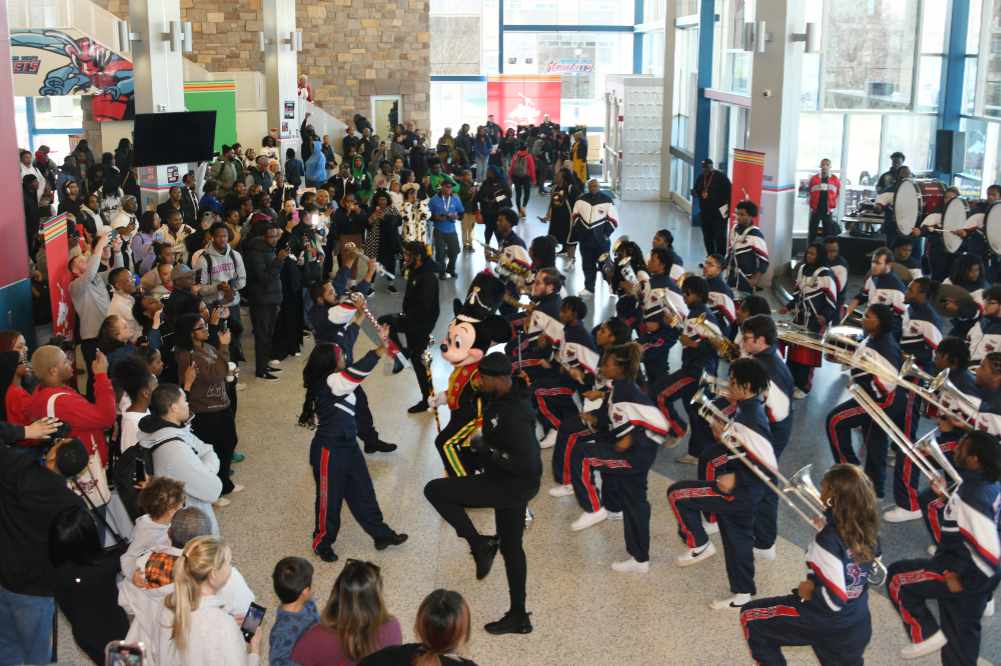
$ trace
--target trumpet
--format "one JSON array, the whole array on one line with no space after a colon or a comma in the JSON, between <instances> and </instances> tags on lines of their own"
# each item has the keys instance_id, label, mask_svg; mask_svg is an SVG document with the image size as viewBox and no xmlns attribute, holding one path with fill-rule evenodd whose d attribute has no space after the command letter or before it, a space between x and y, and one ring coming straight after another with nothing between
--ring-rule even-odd
<instances>
[{"instance_id":1,"label":"trumpet","mask_svg":"<svg viewBox=\"0 0 1001 666\"><path fill-rule=\"evenodd\" d=\"M707 370L704 370L700 378L699 385L701 388L705 388L715 393L721 397L727 397L729 393L729 381L721 379Z\"/></svg>"},{"instance_id":2,"label":"trumpet","mask_svg":"<svg viewBox=\"0 0 1001 666\"><path fill-rule=\"evenodd\" d=\"M724 427L724 433L720 439L721 443L773 492L805 521L816 529L820 530L826 521L825 508L820 500L819 493L814 494L789 480L778 470L767 470L749 454L737 437L728 430L733 421L723 413L701 389L692 400L692 405L698 405L698 413L707 421ZM809 476L809 466L793 475L794 480Z\"/></svg>"},{"instance_id":3,"label":"trumpet","mask_svg":"<svg viewBox=\"0 0 1001 666\"><path fill-rule=\"evenodd\" d=\"M941 475L934 465L937 465L953 484L947 490L945 495L950 496L963 481L955 467L946 459L934 437L934 430L913 443L860 385L853 384L848 387L848 392L870 417L888 436L891 440L931 482L937 481Z\"/></svg>"},{"instance_id":4,"label":"trumpet","mask_svg":"<svg viewBox=\"0 0 1001 666\"><path fill-rule=\"evenodd\" d=\"M731 340L715 332L705 324L706 314L704 313L699 315L691 321L692 325L703 332L703 336L709 342L720 356L728 360L734 360L740 356L740 350L739 345Z\"/></svg>"}]
</instances>

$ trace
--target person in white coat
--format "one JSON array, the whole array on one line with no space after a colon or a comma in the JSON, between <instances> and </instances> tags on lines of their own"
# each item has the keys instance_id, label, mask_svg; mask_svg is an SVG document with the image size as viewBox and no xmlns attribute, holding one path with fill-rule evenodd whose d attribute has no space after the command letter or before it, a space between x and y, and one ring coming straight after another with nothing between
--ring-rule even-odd
<instances>
[{"instance_id":1,"label":"person in white coat","mask_svg":"<svg viewBox=\"0 0 1001 666\"><path fill-rule=\"evenodd\" d=\"M218 500L222 491L222 482L218 476L219 460L211 445L202 441L192 433L189 425L190 411L185 393L176 384L161 384L153 393L150 400L150 415L139 421L139 445L152 450L153 475L170 477L184 483L188 506L200 509L209 517L213 525L212 533L218 535L219 531L212 504Z\"/></svg>"},{"instance_id":2,"label":"person in white coat","mask_svg":"<svg viewBox=\"0 0 1001 666\"><path fill-rule=\"evenodd\" d=\"M231 576L231 550L221 538L203 535L188 542L174 568L174 591L166 597L158 622L158 630L152 638L150 646L150 655L158 666L194 666L204 664L216 666L257 666L259 662L259 647L263 632L260 626L248 645L233 617L224 610L224 602L217 594Z\"/></svg>"}]
</instances>

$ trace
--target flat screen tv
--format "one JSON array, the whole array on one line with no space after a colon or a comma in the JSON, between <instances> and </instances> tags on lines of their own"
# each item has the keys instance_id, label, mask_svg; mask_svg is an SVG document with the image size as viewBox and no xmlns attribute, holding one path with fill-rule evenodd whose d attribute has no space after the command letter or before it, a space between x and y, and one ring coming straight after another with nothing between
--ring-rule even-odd
<instances>
[{"instance_id":1,"label":"flat screen tv","mask_svg":"<svg viewBox=\"0 0 1001 666\"><path fill-rule=\"evenodd\" d=\"M211 160L213 155L216 115L216 111L195 111L193 112L173 112L149 114L136 114L134 122L135 166L151 166L200 162Z\"/></svg>"}]
</instances>

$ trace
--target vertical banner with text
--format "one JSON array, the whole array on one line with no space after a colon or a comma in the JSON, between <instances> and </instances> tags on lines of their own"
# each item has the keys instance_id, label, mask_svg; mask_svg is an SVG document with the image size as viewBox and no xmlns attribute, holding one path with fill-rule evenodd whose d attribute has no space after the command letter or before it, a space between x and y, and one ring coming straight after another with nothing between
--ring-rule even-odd
<instances>
[{"instance_id":1,"label":"vertical banner with text","mask_svg":"<svg viewBox=\"0 0 1001 666\"><path fill-rule=\"evenodd\" d=\"M741 149L734 149L732 163L732 177L731 200L729 208L729 223L728 232L735 224L736 205L742 201L749 200L760 207L763 187L765 153Z\"/></svg>"},{"instance_id":2,"label":"vertical banner with text","mask_svg":"<svg viewBox=\"0 0 1001 666\"><path fill-rule=\"evenodd\" d=\"M75 313L70 293L71 277L68 264L68 217L65 213L51 218L43 223L42 230L44 239L50 296L53 335L62 336L69 340L73 339Z\"/></svg>"}]
</instances>

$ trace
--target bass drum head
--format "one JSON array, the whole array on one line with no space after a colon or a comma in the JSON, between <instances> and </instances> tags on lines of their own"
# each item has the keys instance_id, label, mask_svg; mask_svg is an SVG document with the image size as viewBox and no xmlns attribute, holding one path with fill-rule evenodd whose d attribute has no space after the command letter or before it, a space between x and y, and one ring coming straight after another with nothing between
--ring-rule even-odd
<instances>
[{"instance_id":1,"label":"bass drum head","mask_svg":"<svg viewBox=\"0 0 1001 666\"><path fill-rule=\"evenodd\" d=\"M943 242L948 252L955 253L958 251L962 244L963 239L954 233L949 232L967 228L968 224L968 207L964 199L957 197L947 203L943 215Z\"/></svg>"},{"instance_id":2,"label":"bass drum head","mask_svg":"<svg viewBox=\"0 0 1001 666\"><path fill-rule=\"evenodd\" d=\"M898 233L908 235L917 223L921 209L921 201L919 189L916 183L910 179L906 179L898 183L893 199L894 215L894 220L897 226Z\"/></svg>"},{"instance_id":3,"label":"bass drum head","mask_svg":"<svg viewBox=\"0 0 1001 666\"><path fill-rule=\"evenodd\" d=\"M988 209L985 216L984 228L987 239L992 251L997 255L1001 255L1001 202L994 202Z\"/></svg>"}]
</instances>

